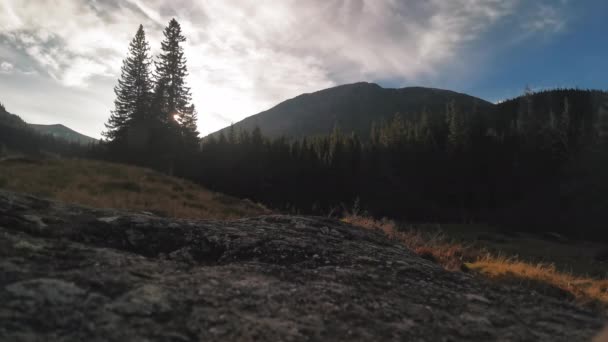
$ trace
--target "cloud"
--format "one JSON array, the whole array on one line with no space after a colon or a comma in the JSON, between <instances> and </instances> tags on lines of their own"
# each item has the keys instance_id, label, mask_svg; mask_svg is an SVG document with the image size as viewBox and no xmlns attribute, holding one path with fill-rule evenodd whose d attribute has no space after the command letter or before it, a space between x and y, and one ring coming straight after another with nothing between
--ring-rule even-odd
<instances>
[{"instance_id":1,"label":"cloud","mask_svg":"<svg viewBox=\"0 0 608 342\"><path fill-rule=\"evenodd\" d=\"M566 23L566 18L560 7L544 4L538 4L536 8L532 13L529 20L524 23L524 28L530 32L545 32L554 33L564 30ZM565 1L561 3L565 6Z\"/></svg>"},{"instance_id":2,"label":"cloud","mask_svg":"<svg viewBox=\"0 0 608 342\"><path fill-rule=\"evenodd\" d=\"M549 6L547 2L531 6L520 0L430 0L426 1L378 0L259 0L254 2L234 0L0 0L0 58L23 70L33 70L45 75L67 89L92 89L108 98L112 96L112 87L106 87L109 81L115 82L129 43L140 23L144 25L154 53L158 52L163 28L171 17L178 18L187 37L186 52L190 74L188 81L193 90L193 99L199 111L201 132L209 132L265 109L287 98L338 84L363 80L392 79L401 84L415 83L440 77L445 70L467 56L469 49L495 27L508 20L515 20L520 31L555 32L564 29L561 7ZM96 121L105 121L112 104L110 100L105 107L91 108Z\"/></svg>"},{"instance_id":3,"label":"cloud","mask_svg":"<svg viewBox=\"0 0 608 342\"><path fill-rule=\"evenodd\" d=\"M9 74L13 72L14 70L14 65L8 62L4 61L0 63L0 73L5 74Z\"/></svg>"}]
</instances>

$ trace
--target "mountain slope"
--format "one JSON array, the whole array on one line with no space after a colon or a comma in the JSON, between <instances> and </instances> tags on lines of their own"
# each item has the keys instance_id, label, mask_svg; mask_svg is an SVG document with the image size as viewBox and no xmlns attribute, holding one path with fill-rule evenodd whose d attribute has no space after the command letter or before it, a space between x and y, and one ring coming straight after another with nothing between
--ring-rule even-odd
<instances>
[{"instance_id":1,"label":"mountain slope","mask_svg":"<svg viewBox=\"0 0 608 342\"><path fill-rule=\"evenodd\" d=\"M283 102L270 109L247 118L235 124L236 129L253 130L257 125L265 136L274 137L280 136L299 137L329 134L336 125L344 132L354 131L362 137L367 137L372 123L388 119L396 113L401 113L407 117L418 115L426 110L430 115L444 114L446 103L454 101L457 108L470 110L477 105L480 109L491 108L493 104L475 97L446 90L418 87L410 87L398 89L391 89L383 88L376 84L361 82L327 89L308 94L304 94Z\"/></svg>"},{"instance_id":2,"label":"mountain slope","mask_svg":"<svg viewBox=\"0 0 608 342\"><path fill-rule=\"evenodd\" d=\"M50 153L55 155L72 156L83 156L87 144L97 142L93 138L83 135L68 128L62 125L37 125L29 124L17 115L9 113L4 106L0 103L0 157L7 155L23 154L32 156Z\"/></svg>"},{"instance_id":3,"label":"mountain slope","mask_svg":"<svg viewBox=\"0 0 608 342\"><path fill-rule=\"evenodd\" d=\"M168 176L145 168L90 160L70 159L45 160L33 159L13 158L0 161L0 189L27 193L92 207L137 210L151 212L161 216L185 218L232 219L271 213L266 208L252 202L209 191L201 186L185 180Z\"/></svg>"},{"instance_id":4,"label":"mountain slope","mask_svg":"<svg viewBox=\"0 0 608 342\"><path fill-rule=\"evenodd\" d=\"M29 124L30 127L40 133L46 135L52 135L53 137L63 139L72 142L76 142L85 145L89 143L93 143L97 141L96 139L82 134L75 131L61 124L44 125L38 124Z\"/></svg>"},{"instance_id":5,"label":"mountain slope","mask_svg":"<svg viewBox=\"0 0 608 342\"><path fill-rule=\"evenodd\" d=\"M18 115L12 114L7 111L6 110L4 106L0 104L0 124L3 125L16 128L23 128L27 127L27 123L21 119Z\"/></svg>"}]
</instances>

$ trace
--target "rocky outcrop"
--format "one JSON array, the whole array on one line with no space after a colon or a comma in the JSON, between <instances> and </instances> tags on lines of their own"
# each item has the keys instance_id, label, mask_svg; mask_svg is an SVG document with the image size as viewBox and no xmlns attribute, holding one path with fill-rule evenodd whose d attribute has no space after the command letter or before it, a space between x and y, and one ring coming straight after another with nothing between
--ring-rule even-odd
<instances>
[{"instance_id":1,"label":"rocky outcrop","mask_svg":"<svg viewBox=\"0 0 608 342\"><path fill-rule=\"evenodd\" d=\"M520 288L492 285L463 273L446 271L379 234L324 218L268 216L228 222L172 220L155 217L149 214L83 208L0 191L0 341L141 341L366 340L451 341L467 340L530 341L586 341L601 327L598 315L582 308Z\"/></svg>"}]
</instances>

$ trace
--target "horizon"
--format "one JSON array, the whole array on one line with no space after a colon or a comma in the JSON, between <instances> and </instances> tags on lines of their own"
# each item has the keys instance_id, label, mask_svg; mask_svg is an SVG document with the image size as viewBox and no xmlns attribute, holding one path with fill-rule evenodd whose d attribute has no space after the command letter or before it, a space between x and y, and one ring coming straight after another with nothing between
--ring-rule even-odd
<instances>
[{"instance_id":1,"label":"horizon","mask_svg":"<svg viewBox=\"0 0 608 342\"><path fill-rule=\"evenodd\" d=\"M374 83L384 88L401 88L415 86L445 89L467 94L494 103L517 96L529 85L535 91L556 88L604 89L608 71L603 65L608 58L608 46L602 43L602 34L608 26L601 17L608 5L599 1L590 1L581 6L571 1L541 1L531 4L516 0L500 2L476 0L432 1L425 4L362 1L349 3L344 1L250 5L228 5L219 1L166 1L112 0L102 4L83 0L65 0L53 6L36 1L4 0L0 5L0 98L10 112L19 115L30 124L61 124L98 139L113 105L113 92L128 45L139 24L143 24L154 55L158 53L163 28L173 16L182 24L187 41L185 47L190 75L187 79L199 112L199 131L204 136L301 94L358 82Z\"/></svg>"}]
</instances>

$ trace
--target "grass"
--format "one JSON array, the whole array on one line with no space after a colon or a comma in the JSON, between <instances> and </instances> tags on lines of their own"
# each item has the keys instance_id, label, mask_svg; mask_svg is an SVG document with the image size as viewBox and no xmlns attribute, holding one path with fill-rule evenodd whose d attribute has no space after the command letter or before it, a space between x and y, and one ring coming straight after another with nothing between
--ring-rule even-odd
<instances>
[{"instance_id":1,"label":"grass","mask_svg":"<svg viewBox=\"0 0 608 342\"><path fill-rule=\"evenodd\" d=\"M608 303L608 280L577 276L569 273L558 271L554 264L547 264L541 263L533 264L509 257L488 255L470 263L464 264L467 268L490 279L503 283L514 283L533 288L538 292L566 299L575 299L584 304L599 304L605 307Z\"/></svg>"},{"instance_id":2,"label":"grass","mask_svg":"<svg viewBox=\"0 0 608 342\"><path fill-rule=\"evenodd\" d=\"M348 215L342 220L357 226L382 232L392 239L400 242L422 257L436 262L449 271L459 271L472 272L493 281L505 284L513 284L522 285L537 292L573 301L586 305L604 309L608 307L608 280L605 276L601 277L593 277L565 271L557 267L554 263L546 262L535 262L521 258L516 253L506 256L486 248L478 242L467 242L449 237L446 233L438 229L431 230L427 229L423 230L410 227L399 227L394 221L385 219L379 220L353 215Z\"/></svg>"},{"instance_id":3,"label":"grass","mask_svg":"<svg viewBox=\"0 0 608 342\"><path fill-rule=\"evenodd\" d=\"M487 234L488 227L424 227L420 230L413 227L401 227L391 220L377 220L356 215L348 215L342 220L361 227L381 231L392 239L399 241L422 257L436 262L449 271L463 271L472 272L501 283L524 285L535 291L605 308L608 304L608 282L604 265L594 278L573 270L586 269L584 265L591 264L592 256L598 249L592 245L581 246L552 243L535 239L519 239L511 243L504 243L505 238L497 234ZM151 212L163 216L182 218L231 219L268 214L268 210L259 204L212 192L193 183L143 168L88 160L49 160L32 162L25 160L0 160L0 188L13 191L30 193L64 201L99 208L112 208ZM552 256L556 263L539 258L541 254L545 258ZM457 232L460 239L450 236L449 232ZM476 240L483 235L482 243ZM23 245L25 249L35 247Z\"/></svg>"},{"instance_id":4,"label":"grass","mask_svg":"<svg viewBox=\"0 0 608 342\"><path fill-rule=\"evenodd\" d=\"M29 193L66 202L100 208L112 208L151 212L161 216L181 218L210 219L234 219L271 213L268 209L259 204L212 192L192 182L164 175L148 169L99 161L81 160L45 160L33 162L16 159L0 161L0 188L18 192Z\"/></svg>"}]
</instances>

